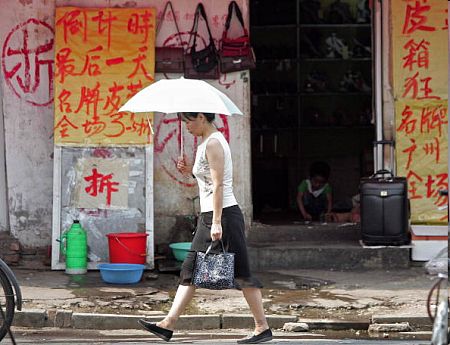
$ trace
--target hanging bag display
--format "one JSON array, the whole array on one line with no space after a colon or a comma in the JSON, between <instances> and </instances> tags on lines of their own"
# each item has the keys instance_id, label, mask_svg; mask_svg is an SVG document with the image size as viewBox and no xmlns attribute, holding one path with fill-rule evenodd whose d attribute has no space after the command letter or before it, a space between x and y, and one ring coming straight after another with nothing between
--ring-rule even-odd
<instances>
[{"instance_id":1,"label":"hanging bag display","mask_svg":"<svg viewBox=\"0 0 450 345\"><path fill-rule=\"evenodd\" d=\"M242 13L238 5L235 1L231 1L228 8L228 14L226 19L225 28L223 32L221 46L219 53L220 59L220 71L224 73L256 68L255 62L255 58L253 50L250 44L250 40L247 29L245 28ZM243 35L235 38L229 38L228 33L233 13L233 8L237 18L243 29Z\"/></svg>"},{"instance_id":2,"label":"hanging bag display","mask_svg":"<svg viewBox=\"0 0 450 345\"><path fill-rule=\"evenodd\" d=\"M234 253L229 253L225 251L222 240L220 240L222 251L222 253L216 254L211 254L210 251L212 247L212 242L205 253L201 252L196 252L196 257L194 271L192 281L193 285L197 287L215 290L230 289L235 288L234 277Z\"/></svg>"},{"instance_id":3,"label":"hanging bag display","mask_svg":"<svg viewBox=\"0 0 450 345\"><path fill-rule=\"evenodd\" d=\"M218 58L218 53L211 33L203 4L199 3L196 8L193 26L191 32L191 36L189 41L190 51L185 57L185 77L195 79L219 79ZM197 41L198 23L201 15L204 19L207 29L209 37L209 43L203 50L196 50ZM190 47L190 42L193 36L193 43Z\"/></svg>"},{"instance_id":4,"label":"hanging bag display","mask_svg":"<svg viewBox=\"0 0 450 345\"><path fill-rule=\"evenodd\" d=\"M181 37L174 10L171 2L169 0L165 6L162 16L158 24L156 31L156 35L157 35L161 27L166 15L167 10L170 6L177 32L177 39L179 43L179 47L170 46L166 47L156 47L155 50L155 73L184 73L184 50L182 47Z\"/></svg>"}]
</instances>

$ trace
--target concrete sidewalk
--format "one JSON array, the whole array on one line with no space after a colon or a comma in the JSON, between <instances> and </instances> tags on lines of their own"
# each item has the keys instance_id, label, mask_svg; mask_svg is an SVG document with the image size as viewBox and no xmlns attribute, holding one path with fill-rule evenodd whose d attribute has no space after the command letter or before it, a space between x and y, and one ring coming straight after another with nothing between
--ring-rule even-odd
<instances>
[{"instance_id":1,"label":"concrete sidewalk","mask_svg":"<svg viewBox=\"0 0 450 345\"><path fill-rule=\"evenodd\" d=\"M432 277L426 275L422 266L393 271L380 270L362 271L299 270L272 271L254 274L264 283L263 295L265 308L271 327L278 330L288 323L306 323L309 330L323 329L334 330L367 330L371 323L381 324L408 323L411 330L418 331L429 330L431 325L426 314L426 299L428 291L432 284ZM15 325L25 327L54 327L84 329L138 329L137 319L144 317L156 321L161 319L170 306L177 286L177 276L173 274L158 274L146 270L142 282L132 285L112 285L104 283L96 270L82 276L68 276L63 271L33 270L15 267L14 271L21 285L24 299L24 310L16 314ZM194 330L209 329L252 328L253 321L241 292L236 290L213 291L198 289L194 299L177 325L178 329Z\"/></svg>"}]
</instances>

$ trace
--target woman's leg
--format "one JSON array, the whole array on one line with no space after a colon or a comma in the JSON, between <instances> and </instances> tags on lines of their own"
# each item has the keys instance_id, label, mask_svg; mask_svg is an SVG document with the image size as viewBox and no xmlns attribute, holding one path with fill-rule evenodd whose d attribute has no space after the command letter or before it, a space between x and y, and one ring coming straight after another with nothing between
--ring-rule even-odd
<instances>
[{"instance_id":1,"label":"woman's leg","mask_svg":"<svg viewBox=\"0 0 450 345\"><path fill-rule=\"evenodd\" d=\"M269 328L265 315L263 307L261 290L258 288L242 288L243 293L253 315L255 324L255 334L258 334Z\"/></svg>"},{"instance_id":2,"label":"woman's leg","mask_svg":"<svg viewBox=\"0 0 450 345\"><path fill-rule=\"evenodd\" d=\"M185 309L187 305L192 299L194 295L195 289L194 285L179 285L173 303L169 312L165 318L160 322L155 325L166 329L173 330L178 319Z\"/></svg>"}]
</instances>

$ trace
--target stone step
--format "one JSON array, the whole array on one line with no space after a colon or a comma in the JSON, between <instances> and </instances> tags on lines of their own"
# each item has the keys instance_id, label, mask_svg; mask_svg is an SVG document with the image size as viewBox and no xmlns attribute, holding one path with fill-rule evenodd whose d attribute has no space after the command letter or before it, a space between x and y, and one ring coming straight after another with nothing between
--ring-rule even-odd
<instances>
[{"instance_id":1,"label":"stone step","mask_svg":"<svg viewBox=\"0 0 450 345\"><path fill-rule=\"evenodd\" d=\"M361 236L360 225L351 223L339 223L299 222L282 225L268 225L254 222L247 234L247 238L252 268L255 271L298 268L313 269L357 270L372 269L398 269L410 267L410 246L368 247L362 245L360 240Z\"/></svg>"},{"instance_id":2,"label":"stone step","mask_svg":"<svg viewBox=\"0 0 450 345\"><path fill-rule=\"evenodd\" d=\"M306 242L268 242L252 243L248 245L249 256L252 271L264 271L276 269L323 269L346 270L389 269L401 269L410 267L410 249L408 246L394 247L364 247L358 242Z\"/></svg>"},{"instance_id":3,"label":"stone step","mask_svg":"<svg viewBox=\"0 0 450 345\"><path fill-rule=\"evenodd\" d=\"M247 235L248 243L273 242L304 241L313 242L317 241L344 242L357 242L360 238L360 228L359 224L345 223L338 224L336 223L313 223L307 224L303 223L286 225L268 225L257 223L253 223Z\"/></svg>"}]
</instances>

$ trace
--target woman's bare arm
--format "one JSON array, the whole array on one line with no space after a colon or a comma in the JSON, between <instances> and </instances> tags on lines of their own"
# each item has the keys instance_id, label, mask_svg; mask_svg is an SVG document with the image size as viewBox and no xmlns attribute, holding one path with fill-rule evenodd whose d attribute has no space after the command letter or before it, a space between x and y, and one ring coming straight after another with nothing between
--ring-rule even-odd
<instances>
[{"instance_id":1,"label":"woman's bare arm","mask_svg":"<svg viewBox=\"0 0 450 345\"><path fill-rule=\"evenodd\" d=\"M208 143L206 149L206 156L209 163L213 186L213 225L211 229L211 233L212 239L220 239L222 235L221 221L223 204L223 189L224 167L224 151L222 146L218 140L213 138ZM217 236L218 238L212 238Z\"/></svg>"}]
</instances>

